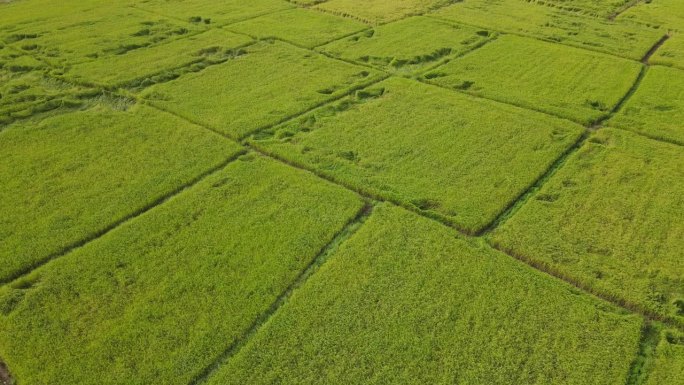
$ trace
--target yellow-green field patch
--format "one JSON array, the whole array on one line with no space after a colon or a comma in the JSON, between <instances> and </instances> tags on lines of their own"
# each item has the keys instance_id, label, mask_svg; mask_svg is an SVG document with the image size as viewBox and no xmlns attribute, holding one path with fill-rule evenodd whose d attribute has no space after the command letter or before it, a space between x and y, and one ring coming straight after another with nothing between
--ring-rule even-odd
<instances>
[{"instance_id":1,"label":"yellow-green field patch","mask_svg":"<svg viewBox=\"0 0 684 385\"><path fill-rule=\"evenodd\" d=\"M367 69L331 59L319 54L276 41L272 43L261 43L248 48L244 55L220 65L209 68L199 73L184 76L174 81L153 87L143 95L156 105L233 137L242 137L258 129L280 122L290 116L307 110L376 79L377 74Z\"/></svg>"},{"instance_id":2,"label":"yellow-green field patch","mask_svg":"<svg viewBox=\"0 0 684 385\"><path fill-rule=\"evenodd\" d=\"M228 29L260 38L269 38L274 37L308 47L314 47L367 28L365 24L351 19L334 16L329 14L311 10L298 8L270 14L231 25Z\"/></svg>"},{"instance_id":3,"label":"yellow-green field patch","mask_svg":"<svg viewBox=\"0 0 684 385\"><path fill-rule=\"evenodd\" d=\"M252 143L265 151L313 169L357 189L440 215L467 231L476 232L488 224L529 186L568 148L579 138L583 131L581 126L542 114L490 101L475 98L403 78L390 78L341 101L254 136Z\"/></svg>"},{"instance_id":4,"label":"yellow-green field patch","mask_svg":"<svg viewBox=\"0 0 684 385\"><path fill-rule=\"evenodd\" d=\"M581 293L510 258L457 237L452 230L399 208L384 204L378 207L366 222L283 306L244 347L209 379L208 385L247 384L478 384L499 385L522 384L607 385L623 384L637 348L641 319Z\"/></svg>"},{"instance_id":5,"label":"yellow-green field patch","mask_svg":"<svg viewBox=\"0 0 684 385\"><path fill-rule=\"evenodd\" d=\"M653 66L649 70L635 93L614 118L610 120L610 125L635 131L651 137L678 143L684 145L684 95L684 71L676 69L658 66Z\"/></svg>"},{"instance_id":6,"label":"yellow-green field patch","mask_svg":"<svg viewBox=\"0 0 684 385\"><path fill-rule=\"evenodd\" d=\"M425 75L428 81L453 89L557 115L587 125L606 117L633 86L643 68L640 63L603 54L517 36L505 35L473 52L437 68Z\"/></svg>"},{"instance_id":7,"label":"yellow-green field patch","mask_svg":"<svg viewBox=\"0 0 684 385\"><path fill-rule=\"evenodd\" d=\"M616 299L667 317L684 321L684 266L681 262L681 251L684 246L684 224L680 218L684 208L684 151L682 147L645 138L629 132L611 129L601 129L542 187L540 191L501 227L493 232L493 239L498 246L520 256L530 259Z\"/></svg>"},{"instance_id":8,"label":"yellow-green field patch","mask_svg":"<svg viewBox=\"0 0 684 385\"><path fill-rule=\"evenodd\" d=\"M51 117L38 123L30 121L9 126L0 132L0 151L3 155L0 164L0 245L0 283L93 236L169 194L208 170L219 165L240 151L240 147L219 136L167 114L145 107L137 107L125 112L99 107L91 110Z\"/></svg>"},{"instance_id":9,"label":"yellow-green field patch","mask_svg":"<svg viewBox=\"0 0 684 385\"><path fill-rule=\"evenodd\" d=\"M70 254L39 269L21 280L0 289L0 354L19 384L148 384L187 385L248 330L253 322L268 309L329 242L362 207L363 203L357 196L306 173L251 155L234 162L173 199Z\"/></svg>"},{"instance_id":10,"label":"yellow-green field patch","mask_svg":"<svg viewBox=\"0 0 684 385\"><path fill-rule=\"evenodd\" d=\"M350 37L333 42L320 48L325 52L334 56L376 66L382 69L394 71L409 72L422 69L427 66L434 65L450 57L459 55L471 50L487 41L492 36L489 31L471 27L455 25L427 17L418 16L409 18L373 28Z\"/></svg>"}]
</instances>

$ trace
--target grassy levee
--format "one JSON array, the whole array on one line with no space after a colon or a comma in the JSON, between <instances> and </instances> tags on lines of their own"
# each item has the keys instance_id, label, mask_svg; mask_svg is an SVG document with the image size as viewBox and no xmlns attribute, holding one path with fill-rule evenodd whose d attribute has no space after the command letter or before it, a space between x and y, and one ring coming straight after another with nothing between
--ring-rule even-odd
<instances>
[{"instance_id":1,"label":"grassy levee","mask_svg":"<svg viewBox=\"0 0 684 385\"><path fill-rule=\"evenodd\" d=\"M42 121L11 125L0 133L0 151L3 155L0 165L0 226L0 282L4 282L64 252L145 208L241 151L241 147L207 131L176 118L142 106L123 112L100 106L90 110L51 117Z\"/></svg>"},{"instance_id":2,"label":"grassy levee","mask_svg":"<svg viewBox=\"0 0 684 385\"><path fill-rule=\"evenodd\" d=\"M221 26L236 22L287 9L293 8L295 5L282 0L250 0L247 7L244 0L223 0L219 1L211 0L140 0L135 2L136 7L182 20L188 20L198 24Z\"/></svg>"},{"instance_id":3,"label":"grassy levee","mask_svg":"<svg viewBox=\"0 0 684 385\"><path fill-rule=\"evenodd\" d=\"M493 35L488 31L466 26L460 26L427 17L418 16L379 26L352 36L335 41L318 49L330 55L374 66L384 70L395 71L399 73L410 73L439 63L451 57L460 55L471 50L487 41Z\"/></svg>"},{"instance_id":4,"label":"grassy levee","mask_svg":"<svg viewBox=\"0 0 684 385\"><path fill-rule=\"evenodd\" d=\"M103 60L94 59L71 66L62 75L69 80L83 84L107 88L125 87L143 87L171 80L186 72L200 71L210 65L218 64L242 54L242 47L252 42L251 38L219 29L212 29L205 32L159 45L138 49Z\"/></svg>"},{"instance_id":5,"label":"grassy levee","mask_svg":"<svg viewBox=\"0 0 684 385\"><path fill-rule=\"evenodd\" d=\"M440 8L459 1L460 0L395 0L391 1L381 0L367 0L363 1L353 0L327 0L314 8L340 16L348 17L356 19L372 25L383 24L402 19L408 16L422 14L433 9Z\"/></svg>"},{"instance_id":6,"label":"grassy levee","mask_svg":"<svg viewBox=\"0 0 684 385\"><path fill-rule=\"evenodd\" d=\"M204 125L231 137L241 138L256 130L275 124L326 102L342 96L355 88L377 81L379 73L371 70L328 58L322 55L281 42L276 41L259 43L246 49L246 53L237 59L206 69L200 73L187 75L171 82L157 85L144 92L143 96L152 103L186 118Z\"/></svg>"},{"instance_id":7,"label":"grassy levee","mask_svg":"<svg viewBox=\"0 0 684 385\"><path fill-rule=\"evenodd\" d=\"M638 89L625 104L619 113L614 116L608 123L613 126L633 131L656 139L684 145L684 127L682 123L684 119L684 70L675 69L661 66L652 66L646 74Z\"/></svg>"},{"instance_id":8,"label":"grassy levee","mask_svg":"<svg viewBox=\"0 0 684 385\"><path fill-rule=\"evenodd\" d=\"M227 27L230 30L256 37L260 39L275 38L293 42L298 45L311 48L368 28L365 24L357 21L307 9L298 8L270 14L233 24Z\"/></svg>"},{"instance_id":9,"label":"grassy levee","mask_svg":"<svg viewBox=\"0 0 684 385\"><path fill-rule=\"evenodd\" d=\"M637 79L642 67L640 63L574 48L511 35L505 35L464 57L452 61L425 74L426 80L445 87L567 118L587 126L608 115Z\"/></svg>"},{"instance_id":10,"label":"grassy levee","mask_svg":"<svg viewBox=\"0 0 684 385\"><path fill-rule=\"evenodd\" d=\"M606 53L635 60L639 60L663 34L661 30L639 23L619 20L613 21L568 12L553 8L531 4L517 0L466 0L441 9L431 15L435 17L488 29L531 37L548 41Z\"/></svg>"},{"instance_id":11,"label":"grassy levee","mask_svg":"<svg viewBox=\"0 0 684 385\"><path fill-rule=\"evenodd\" d=\"M580 293L570 286L547 276L477 243L457 236L452 229L389 204L380 204L361 229L340 247L339 251L286 302L241 350L211 377L207 384L376 384L520 384L611 385L624 383L632 359L637 351L642 318L626 314L606 303Z\"/></svg>"},{"instance_id":12,"label":"grassy levee","mask_svg":"<svg viewBox=\"0 0 684 385\"><path fill-rule=\"evenodd\" d=\"M641 309L679 325L684 325L684 272L679 259L684 231L679 214L684 208L681 193L684 167L681 147L648 139L625 131L610 129L602 129L593 135L540 190L527 204L492 233L493 242L497 247L528 259L534 264L552 270L565 277L629 307Z\"/></svg>"},{"instance_id":13,"label":"grassy levee","mask_svg":"<svg viewBox=\"0 0 684 385\"><path fill-rule=\"evenodd\" d=\"M331 105L319 109L279 126L256 133L249 143L263 151L309 169L366 194L377 196L439 216L466 232L475 233L489 223L552 165L558 157L580 137L583 131L581 126L542 114L482 99L474 98L404 78L391 78Z\"/></svg>"},{"instance_id":14,"label":"grassy levee","mask_svg":"<svg viewBox=\"0 0 684 385\"><path fill-rule=\"evenodd\" d=\"M62 258L53 261L11 285L0 288L0 355L19 384L170 384L185 385L213 362L265 312L363 207L364 203L357 195L302 172L249 153L174 198Z\"/></svg>"}]
</instances>

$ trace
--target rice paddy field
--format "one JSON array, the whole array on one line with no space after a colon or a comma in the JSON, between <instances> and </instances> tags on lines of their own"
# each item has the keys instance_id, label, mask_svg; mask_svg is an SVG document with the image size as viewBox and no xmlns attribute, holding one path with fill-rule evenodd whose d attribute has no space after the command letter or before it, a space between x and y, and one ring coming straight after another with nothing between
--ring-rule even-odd
<instances>
[{"instance_id":1,"label":"rice paddy field","mask_svg":"<svg viewBox=\"0 0 684 385\"><path fill-rule=\"evenodd\" d=\"M0 385L448 384L461 385L684 385L684 3L678 0L199 0L0 0Z\"/></svg>"}]
</instances>

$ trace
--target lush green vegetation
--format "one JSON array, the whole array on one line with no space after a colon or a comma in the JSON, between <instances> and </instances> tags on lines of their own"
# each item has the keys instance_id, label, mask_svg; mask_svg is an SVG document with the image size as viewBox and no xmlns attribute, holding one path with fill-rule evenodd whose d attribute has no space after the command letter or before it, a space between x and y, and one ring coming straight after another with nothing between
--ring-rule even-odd
<instances>
[{"instance_id":1,"label":"lush green vegetation","mask_svg":"<svg viewBox=\"0 0 684 385\"><path fill-rule=\"evenodd\" d=\"M247 384L674 385L684 384L684 193L684 0L0 0L0 385L192 385Z\"/></svg>"},{"instance_id":2,"label":"lush green vegetation","mask_svg":"<svg viewBox=\"0 0 684 385\"><path fill-rule=\"evenodd\" d=\"M679 146L644 138L628 132L604 128L594 135L540 191L500 228L494 232L494 240L500 247L518 255L527 257L610 295L666 316L684 321L684 266L681 262L681 250L684 245L684 224L681 219L684 203L681 192L684 188L684 150Z\"/></svg>"},{"instance_id":3,"label":"lush green vegetation","mask_svg":"<svg viewBox=\"0 0 684 385\"><path fill-rule=\"evenodd\" d=\"M458 60L454 60L425 75L429 81L447 87L568 118L587 125L607 116L634 84L642 68L641 63L579 49L517 36L507 35Z\"/></svg>"},{"instance_id":4,"label":"lush green vegetation","mask_svg":"<svg viewBox=\"0 0 684 385\"><path fill-rule=\"evenodd\" d=\"M246 346L212 377L208 384L350 384L566 384L622 384L637 346L641 321L638 317L622 314L616 308L579 293L574 288L532 270L508 257L455 236L453 231L434 222L390 205L380 205L358 232L298 290Z\"/></svg>"},{"instance_id":5,"label":"lush green vegetation","mask_svg":"<svg viewBox=\"0 0 684 385\"><path fill-rule=\"evenodd\" d=\"M477 99L437 87L402 78L391 78L332 105L325 107L273 129L257 133L253 142L259 148L310 168L360 190L443 216L468 232L476 232L488 224L544 172L582 133L581 127L562 120L490 101Z\"/></svg>"},{"instance_id":6,"label":"lush green vegetation","mask_svg":"<svg viewBox=\"0 0 684 385\"><path fill-rule=\"evenodd\" d=\"M127 111L118 111L102 106L90 110L49 118L37 123L15 124L0 131L0 151L3 155L0 165L0 278L1 282L88 238L131 215L136 213L194 179L198 175L222 163L239 151L239 147L220 137L167 114L160 113L147 107L137 107Z\"/></svg>"},{"instance_id":7,"label":"lush green vegetation","mask_svg":"<svg viewBox=\"0 0 684 385\"><path fill-rule=\"evenodd\" d=\"M152 12L157 13L184 20L189 20L197 24L214 25L223 25L294 7L294 5L282 0L249 0L249 5L246 6L244 0L223 0L219 1L209 0L139 0L134 2L135 6Z\"/></svg>"},{"instance_id":8,"label":"lush green vegetation","mask_svg":"<svg viewBox=\"0 0 684 385\"><path fill-rule=\"evenodd\" d=\"M367 28L365 24L355 20L336 17L332 15L311 10L303 9L294 9L281 12L273 13L231 25L231 30L257 37L262 39L274 37L308 47L314 47Z\"/></svg>"},{"instance_id":9,"label":"lush green vegetation","mask_svg":"<svg viewBox=\"0 0 684 385\"><path fill-rule=\"evenodd\" d=\"M650 63L670 66L684 69L684 35L680 34L676 34L665 42L663 46L650 58Z\"/></svg>"},{"instance_id":10,"label":"lush green vegetation","mask_svg":"<svg viewBox=\"0 0 684 385\"><path fill-rule=\"evenodd\" d=\"M608 17L632 1L633 0L518 0L525 2L538 4L556 8L567 11L602 17Z\"/></svg>"},{"instance_id":11,"label":"lush green vegetation","mask_svg":"<svg viewBox=\"0 0 684 385\"><path fill-rule=\"evenodd\" d=\"M676 330L667 330L662 333L662 338L655 351L655 357L654 368L648 377L647 385L680 385L684 379L684 333Z\"/></svg>"},{"instance_id":12,"label":"lush green vegetation","mask_svg":"<svg viewBox=\"0 0 684 385\"><path fill-rule=\"evenodd\" d=\"M303 112L375 79L377 75L364 68L337 61L281 42L264 43L246 48L246 53L235 60L209 68L197 74L191 74L174 81L153 87L145 94L154 104L231 136L241 137L266 126L278 123L292 115ZM269 101L260 104L256 101Z\"/></svg>"},{"instance_id":13,"label":"lush green vegetation","mask_svg":"<svg viewBox=\"0 0 684 385\"><path fill-rule=\"evenodd\" d=\"M362 208L363 202L352 193L317 179L309 174L253 155L248 155L207 178L197 186L82 248L41 268L24 278L0 289L0 352L20 384L185 384L210 364L265 311L334 236Z\"/></svg>"},{"instance_id":14,"label":"lush green vegetation","mask_svg":"<svg viewBox=\"0 0 684 385\"><path fill-rule=\"evenodd\" d=\"M372 65L385 70L409 72L436 65L451 57L460 55L477 47L489 39L492 34L488 31L466 26L461 26L426 17L419 16L408 18L392 23L376 27L345 39L340 39L321 48L324 52L342 58ZM425 31L420 34L415 31Z\"/></svg>"},{"instance_id":15,"label":"lush green vegetation","mask_svg":"<svg viewBox=\"0 0 684 385\"><path fill-rule=\"evenodd\" d=\"M641 59L665 32L648 26L627 21L613 21L566 12L556 8L530 4L520 0L466 0L437 11L435 16L484 28L528 36L562 44L580 47L634 59Z\"/></svg>"},{"instance_id":16,"label":"lush green vegetation","mask_svg":"<svg viewBox=\"0 0 684 385\"><path fill-rule=\"evenodd\" d=\"M65 78L75 82L111 88L117 86L148 86L155 83L167 81L177 77L183 73L191 71L199 71L211 65L223 62L242 53L238 48L252 41L249 37L239 35L219 29L213 29L208 31L181 39L147 48L138 49L103 60L92 60L71 66L65 74ZM126 68L126 71L120 71L121 68Z\"/></svg>"},{"instance_id":17,"label":"lush green vegetation","mask_svg":"<svg viewBox=\"0 0 684 385\"><path fill-rule=\"evenodd\" d=\"M648 0L646 1L641 1L635 6L631 8L619 16L619 19L629 20L639 22L654 27L660 27L661 30L674 29L684 30L684 3L679 0Z\"/></svg>"},{"instance_id":18,"label":"lush green vegetation","mask_svg":"<svg viewBox=\"0 0 684 385\"><path fill-rule=\"evenodd\" d=\"M109 5L25 25L21 24L3 33L5 42L15 48L31 54L57 67L71 65L91 60L102 60L131 51L152 45L186 36L198 31L203 27L159 16L131 8Z\"/></svg>"},{"instance_id":19,"label":"lush green vegetation","mask_svg":"<svg viewBox=\"0 0 684 385\"><path fill-rule=\"evenodd\" d=\"M649 69L644 79L635 93L629 100L619 114L610 121L611 125L632 130L645 135L678 143L684 144L684 101L684 71L665 67L656 66Z\"/></svg>"},{"instance_id":20,"label":"lush green vegetation","mask_svg":"<svg viewBox=\"0 0 684 385\"><path fill-rule=\"evenodd\" d=\"M438 8L460 1L458 0L394 0L390 1L384 0L328 0L317 6L317 8L337 15L350 17L358 19L370 24L374 24L385 23L412 15L421 14L429 10Z\"/></svg>"}]
</instances>

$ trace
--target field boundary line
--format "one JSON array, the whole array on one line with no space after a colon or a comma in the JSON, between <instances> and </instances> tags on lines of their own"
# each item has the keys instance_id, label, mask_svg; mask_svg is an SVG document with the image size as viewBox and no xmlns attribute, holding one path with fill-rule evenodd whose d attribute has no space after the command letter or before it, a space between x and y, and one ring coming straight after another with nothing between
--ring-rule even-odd
<instances>
[{"instance_id":1,"label":"field boundary line","mask_svg":"<svg viewBox=\"0 0 684 385\"><path fill-rule=\"evenodd\" d=\"M496 217L496 218L476 234L478 236L484 236L501 226L520 209L564 166L568 159L580 149L590 136L589 130L585 129L574 143L570 146L533 182L517 197L510 202Z\"/></svg>"},{"instance_id":2,"label":"field boundary line","mask_svg":"<svg viewBox=\"0 0 684 385\"><path fill-rule=\"evenodd\" d=\"M478 50L488 44L493 42L497 40L499 36L498 31L494 35L487 38L469 47L465 50L461 52L446 57L434 64L413 73L411 73L409 77L415 78L424 79L424 75L431 71L435 70L444 65L448 64L450 61L459 59L468 55ZM441 20L433 19L436 20L441 22Z\"/></svg>"},{"instance_id":3,"label":"field boundary line","mask_svg":"<svg viewBox=\"0 0 684 385\"><path fill-rule=\"evenodd\" d=\"M236 20L227 22L223 24L219 23L213 23L207 24L207 30L213 28L222 29L227 26L249 20L257 18L263 16L290 10L297 8L294 6L290 8L288 8L268 11ZM149 9L145 8L141 8L135 4L129 4L128 7L154 15L171 19L182 22L188 24L193 24L187 19L183 19L179 17L169 15Z\"/></svg>"},{"instance_id":4,"label":"field boundary line","mask_svg":"<svg viewBox=\"0 0 684 385\"><path fill-rule=\"evenodd\" d=\"M244 148L235 154L223 160L219 163L199 174L183 184L170 191L139 209L104 227L103 229L93 232L87 236L64 247L60 250L36 262L0 281L0 287L7 285L31 273L45 265L89 244L90 243L99 239L123 225L141 216L157 207L162 205L187 190L193 187L206 178L216 172L224 168L231 163L247 152Z\"/></svg>"},{"instance_id":5,"label":"field boundary line","mask_svg":"<svg viewBox=\"0 0 684 385\"><path fill-rule=\"evenodd\" d=\"M670 32L668 32L657 41L642 58L641 61L644 65L650 66L649 62L651 57L668 41L671 36Z\"/></svg>"},{"instance_id":6,"label":"field boundary line","mask_svg":"<svg viewBox=\"0 0 684 385\"><path fill-rule=\"evenodd\" d=\"M211 364L205 368L189 382L189 385L198 385L203 384L222 366L238 353L252 338L276 313L289 299L295 291L304 285L310 277L316 273L329 259L335 255L339 248L361 228L373 211L374 203L366 201L363 206L342 228L319 252L299 274L280 294L268 308L254 319L251 325L241 336L236 338Z\"/></svg>"}]
</instances>

